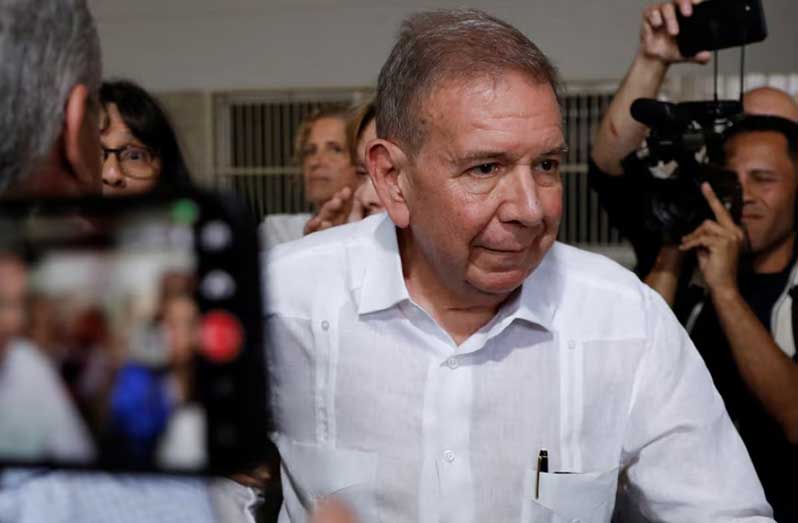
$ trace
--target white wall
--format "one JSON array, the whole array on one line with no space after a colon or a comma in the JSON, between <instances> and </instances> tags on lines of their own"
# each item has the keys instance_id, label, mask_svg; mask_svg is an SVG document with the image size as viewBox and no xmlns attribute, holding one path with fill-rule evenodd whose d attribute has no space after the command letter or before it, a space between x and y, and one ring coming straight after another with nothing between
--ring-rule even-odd
<instances>
[{"instance_id":1,"label":"white wall","mask_svg":"<svg viewBox=\"0 0 798 523\"><path fill-rule=\"evenodd\" d=\"M90 0L99 24L107 76L122 76L131 78L156 91L372 85L391 46L401 19L415 9L459 6L464 2L407 0L400 3L381 0L117 0ZM643 0L482 0L469 2L468 6L482 8L511 22L531 37L560 67L566 80L601 80L621 78L636 47L640 11L651 2ZM776 72L798 71L798 0L764 0L770 35L766 42L749 48L748 63L751 71ZM720 69L731 72L736 70L737 52L723 53ZM693 72L696 66L684 66L684 72Z\"/></svg>"}]
</instances>

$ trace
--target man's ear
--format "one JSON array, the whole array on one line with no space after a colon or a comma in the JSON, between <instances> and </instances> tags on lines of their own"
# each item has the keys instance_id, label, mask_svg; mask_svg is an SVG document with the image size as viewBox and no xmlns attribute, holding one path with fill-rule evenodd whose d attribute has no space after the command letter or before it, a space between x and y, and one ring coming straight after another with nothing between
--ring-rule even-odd
<instances>
[{"instance_id":1,"label":"man's ear","mask_svg":"<svg viewBox=\"0 0 798 523\"><path fill-rule=\"evenodd\" d=\"M81 83L72 88L66 102L64 114L63 143L63 156L68 170L74 177L82 193L99 193L102 188L98 114L92 107L90 92L88 88Z\"/></svg>"},{"instance_id":2,"label":"man's ear","mask_svg":"<svg viewBox=\"0 0 798 523\"><path fill-rule=\"evenodd\" d=\"M406 154L396 145L386 140L376 139L367 144L366 159L370 176L382 204L396 226L400 228L408 227L410 220L410 214L406 198L406 194L409 160Z\"/></svg>"}]
</instances>

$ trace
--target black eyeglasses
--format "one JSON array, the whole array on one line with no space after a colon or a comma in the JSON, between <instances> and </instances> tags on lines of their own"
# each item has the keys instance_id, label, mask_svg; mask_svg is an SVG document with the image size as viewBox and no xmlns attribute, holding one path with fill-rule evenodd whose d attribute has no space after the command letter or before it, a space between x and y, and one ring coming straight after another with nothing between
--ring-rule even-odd
<instances>
[{"instance_id":1,"label":"black eyeglasses","mask_svg":"<svg viewBox=\"0 0 798 523\"><path fill-rule=\"evenodd\" d=\"M141 146L126 145L119 148L111 148L101 147L102 151L102 158L103 164L112 155L116 156L120 169L125 176L135 179L150 179L156 176L157 170L154 165L155 159L155 155L151 149Z\"/></svg>"}]
</instances>

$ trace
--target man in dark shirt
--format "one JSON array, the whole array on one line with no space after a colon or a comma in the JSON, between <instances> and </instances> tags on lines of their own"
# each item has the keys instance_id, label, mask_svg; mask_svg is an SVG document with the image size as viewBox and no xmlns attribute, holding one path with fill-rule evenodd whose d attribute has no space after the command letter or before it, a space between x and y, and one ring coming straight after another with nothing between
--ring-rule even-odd
<instances>
[{"instance_id":1,"label":"man in dark shirt","mask_svg":"<svg viewBox=\"0 0 798 523\"><path fill-rule=\"evenodd\" d=\"M748 116L725 139L726 167L737 172L743 189L744 204L741 224L736 224L708 185L701 188L716 218L707 221L676 245L666 245L643 226L647 203L642 196L646 189L641 172L623 172L620 161L640 145L646 129L630 117L629 106L637 97L655 97L671 63L691 61L706 64L709 54L681 57L674 38L678 31L676 8L688 17L693 9L690 0L680 0L650 7L644 11L639 50L631 67L600 126L592 154L590 178L608 212L631 241L638 256L637 272L671 304L704 358L722 397L744 440L779 521L798 521L798 502L787 480L798 466L798 367L796 363L791 289L796 286L795 251L796 190L798 176L798 107L786 93L768 88L753 90L744 97L744 110L764 116Z\"/></svg>"}]
</instances>

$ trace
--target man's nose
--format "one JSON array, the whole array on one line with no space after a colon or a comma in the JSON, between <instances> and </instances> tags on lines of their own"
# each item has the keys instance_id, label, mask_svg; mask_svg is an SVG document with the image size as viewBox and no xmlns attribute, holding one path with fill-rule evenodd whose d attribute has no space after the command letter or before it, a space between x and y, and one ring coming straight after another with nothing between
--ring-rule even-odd
<instances>
[{"instance_id":1,"label":"man's nose","mask_svg":"<svg viewBox=\"0 0 798 523\"><path fill-rule=\"evenodd\" d=\"M750 178L744 173L738 173L738 180L740 184L742 193L743 200L743 204L755 201L754 200L753 187Z\"/></svg>"},{"instance_id":2,"label":"man's nose","mask_svg":"<svg viewBox=\"0 0 798 523\"><path fill-rule=\"evenodd\" d=\"M112 154L104 160L102 171L102 178L103 184L113 187L124 187L126 183L126 180L116 155Z\"/></svg>"},{"instance_id":3,"label":"man's nose","mask_svg":"<svg viewBox=\"0 0 798 523\"><path fill-rule=\"evenodd\" d=\"M543 209L539 196L539 189L535 182L532 174L528 165L518 165L499 182L504 184L502 193L503 201L498 211L498 218L504 222L515 222L524 226L533 227L541 223L544 217Z\"/></svg>"}]
</instances>

